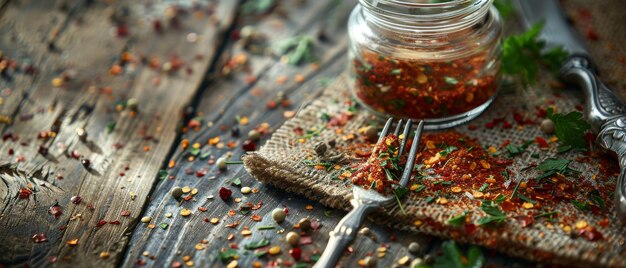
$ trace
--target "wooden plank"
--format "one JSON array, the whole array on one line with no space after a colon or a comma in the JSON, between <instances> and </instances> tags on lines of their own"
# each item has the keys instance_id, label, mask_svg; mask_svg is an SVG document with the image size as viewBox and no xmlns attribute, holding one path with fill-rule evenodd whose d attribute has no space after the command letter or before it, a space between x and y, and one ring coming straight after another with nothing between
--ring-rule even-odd
<instances>
[{"instance_id":1,"label":"wooden plank","mask_svg":"<svg viewBox=\"0 0 626 268\"><path fill-rule=\"evenodd\" d=\"M242 248L246 244L262 237L272 238L272 245L283 245L282 258L286 258L288 249L284 241L279 241L284 235L276 234L277 229L289 229L299 216L311 216L317 218L326 218L324 209L319 208L312 212L303 208L310 202L300 198L296 199L278 190L266 187L257 183L239 167L230 167L228 172L217 173L215 166L209 165L203 160L187 161L188 155L179 146L172 160L179 164L168 172L174 176L173 180L165 181L157 187L154 197L145 214L154 218L156 224L167 223L166 229L151 229L144 226L138 227L133 236L126 265L138 262L150 265L171 265L176 262L181 264L189 257L196 266L219 266L223 265L217 258L218 251L231 242ZM213 157L218 157L230 150L235 160L243 153L240 147L243 138L231 137L229 130L237 123L236 116L247 116L249 124L239 126L242 137L251 129L264 122L269 122L272 128L276 128L284 121L283 112L297 110L299 104L318 93L321 88L318 79L325 77L334 77L345 69L346 38L345 33L345 19L355 2L346 3L325 12L309 5L320 5L324 1L308 2L303 6L296 6L287 13L291 18L300 18L309 14L322 14L307 20L294 20L306 26L300 31L298 26L288 26L285 30L291 37L303 32L314 36L323 24L332 40L318 44L317 52L321 60L318 69L307 65L296 67L280 64L276 58L267 69L259 68L254 56L249 55L251 69L260 71L252 73L259 78L251 85L244 83L247 72L238 72L232 77L219 79L201 98L197 110L204 120L202 131L191 131L183 136L192 144L197 142L205 148L209 138L220 136L222 142L236 141L237 145L233 149L211 147ZM274 223L269 214L274 207L288 205L291 214L286 222L274 230L256 231L257 227ZM198 189L199 193L190 201L179 203L171 197L170 192L176 186L180 187L187 186ZM285 92L294 103L291 107L268 110L265 106L267 101L275 98L279 91ZM256 204L260 201L264 202L262 208L245 216L239 215L232 217L226 215L230 209L238 210L239 205L249 202ZM222 186L228 186L234 191L234 196L244 199L239 203L219 201L217 191ZM260 192L250 195L241 195L238 188L228 185L233 178L240 178L243 186L259 187ZM249 267L257 258L250 254L240 254L240 267ZM199 179L188 173L207 168L208 174ZM254 231L252 237L244 238L240 233L245 225ZM183 208L190 209L194 215L184 218L178 214ZM274 80L284 75L290 80L281 86ZM294 81L295 74L303 75L306 83L300 84ZM261 223L251 220L251 214L263 215ZM214 225L204 221L219 217L220 224ZM224 226L239 220L239 225L234 229ZM305 250L319 250L324 244L311 247ZM327 228L317 233L327 237ZM236 237L231 241L225 240L231 233ZM236 55L241 51L234 47L231 54ZM201 212L198 207L206 207L209 211ZM269 35L270 41L282 40ZM268 25L259 27L261 31L267 30ZM205 128L209 121L213 123L213 127ZM335 217L329 224L334 224L339 219ZM169 213L173 214L172 219L165 216ZM321 239L315 240L324 243Z\"/></svg>"},{"instance_id":2,"label":"wooden plank","mask_svg":"<svg viewBox=\"0 0 626 268\"><path fill-rule=\"evenodd\" d=\"M55 45L61 52L57 54L43 53L44 57L57 59L41 61L40 71L32 83L31 97L17 107L16 115L29 120L18 120L4 132L19 135L18 142L5 141L1 144L0 175L6 188L2 196L0 228L12 231L0 233L0 252L10 252L0 257L0 264L44 266L53 261L63 265L94 266L112 266L121 260L130 233L137 223L161 165L166 158L175 139L181 111L195 94L221 41L222 34L233 21L237 3L233 1L220 2L214 7L204 6L186 15L181 12L178 19L180 25L177 30L163 23L163 33L157 35L151 28L151 18L161 18L171 3L137 3L129 1L110 5L98 3L86 9L68 23L64 34L58 37ZM106 20L112 10L126 7L130 10L128 21L129 36L122 38L109 36L113 24ZM117 76L107 74L110 67L116 63L124 51L131 52L135 60L128 64L124 73ZM58 70L75 69L76 75L61 87L51 89L50 81L59 75ZM169 74L161 70L161 65L175 54L184 62L183 69ZM135 115L127 109L116 113L116 103L132 97L140 99L138 111ZM59 145L71 152L75 150L91 162L89 169L83 168L80 161L67 156ZM48 208L57 202L64 211L58 219L48 213ZM154 57L160 60L157 70L151 68L139 57ZM33 243L30 238L34 233L46 233L49 242ZM76 134L76 128L84 128L89 135L86 142L80 142ZM34 193L26 199L18 199L19 189L30 187ZM46 140L37 139L38 132L52 130L57 134ZM38 153L40 144L50 149L46 157ZM79 196L84 200L79 204L70 203L71 196ZM196 42L185 41L190 32L198 35ZM116 123L115 129L109 134L106 127L111 121ZM181 3L180 11L193 11L192 7ZM5 13L22 12L19 6ZM130 212L130 217L121 216L123 210ZM108 221L104 226L97 227L102 220ZM15 159L23 156L27 160L22 162ZM16 152L12 155L6 154L11 148ZM67 244L76 238L77 245ZM108 258L99 258L104 251Z\"/></svg>"}]
</instances>

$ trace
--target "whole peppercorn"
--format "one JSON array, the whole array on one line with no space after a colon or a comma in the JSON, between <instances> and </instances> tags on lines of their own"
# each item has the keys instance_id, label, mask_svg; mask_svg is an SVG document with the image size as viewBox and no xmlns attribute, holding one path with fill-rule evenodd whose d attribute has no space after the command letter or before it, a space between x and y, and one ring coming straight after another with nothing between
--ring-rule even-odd
<instances>
[{"instance_id":1,"label":"whole peppercorn","mask_svg":"<svg viewBox=\"0 0 626 268\"><path fill-rule=\"evenodd\" d=\"M272 218L278 223L280 223L284 221L286 217L286 215L283 209L279 208L275 208L272 212Z\"/></svg>"},{"instance_id":2,"label":"whole peppercorn","mask_svg":"<svg viewBox=\"0 0 626 268\"><path fill-rule=\"evenodd\" d=\"M419 254L420 250L421 250L420 245L416 242L411 242L408 247L408 251L412 254L417 255L415 254Z\"/></svg>"},{"instance_id":3,"label":"whole peppercorn","mask_svg":"<svg viewBox=\"0 0 626 268\"><path fill-rule=\"evenodd\" d=\"M81 165L82 164L84 168L89 169L90 167L90 160L86 159L82 159L81 161Z\"/></svg>"},{"instance_id":4,"label":"whole peppercorn","mask_svg":"<svg viewBox=\"0 0 626 268\"><path fill-rule=\"evenodd\" d=\"M290 244L295 246L298 245L299 239L300 239L300 235L296 232L292 232L294 231L287 233L286 237L286 241Z\"/></svg>"},{"instance_id":5,"label":"whole peppercorn","mask_svg":"<svg viewBox=\"0 0 626 268\"><path fill-rule=\"evenodd\" d=\"M172 197L174 197L176 199L180 198L183 194L183 189L180 187L174 187L171 192Z\"/></svg>"},{"instance_id":6,"label":"whole peppercorn","mask_svg":"<svg viewBox=\"0 0 626 268\"><path fill-rule=\"evenodd\" d=\"M237 126L233 126L231 129L231 136L236 137L238 137L240 134L240 128Z\"/></svg>"},{"instance_id":7,"label":"whole peppercorn","mask_svg":"<svg viewBox=\"0 0 626 268\"><path fill-rule=\"evenodd\" d=\"M546 117L541 123L540 127L543 133L550 134L554 133L555 129L555 125L553 121L551 119L547 118Z\"/></svg>"},{"instance_id":8,"label":"whole peppercorn","mask_svg":"<svg viewBox=\"0 0 626 268\"><path fill-rule=\"evenodd\" d=\"M227 165L226 160L227 162L226 158L222 157L221 157L216 160L216 164L219 170L223 171L227 170Z\"/></svg>"},{"instance_id":9,"label":"whole peppercorn","mask_svg":"<svg viewBox=\"0 0 626 268\"><path fill-rule=\"evenodd\" d=\"M302 218L298 223L300 230L304 232L308 232L310 231L312 227L311 226L311 222L309 218Z\"/></svg>"},{"instance_id":10,"label":"whole peppercorn","mask_svg":"<svg viewBox=\"0 0 626 268\"><path fill-rule=\"evenodd\" d=\"M248 132L248 139L249 139L256 142L257 141L259 141L261 137L261 135L259 131L253 129Z\"/></svg>"},{"instance_id":11,"label":"whole peppercorn","mask_svg":"<svg viewBox=\"0 0 626 268\"><path fill-rule=\"evenodd\" d=\"M374 126L370 125L365 128L364 133L365 137L369 140L373 141L377 140L378 136L378 129Z\"/></svg>"}]
</instances>

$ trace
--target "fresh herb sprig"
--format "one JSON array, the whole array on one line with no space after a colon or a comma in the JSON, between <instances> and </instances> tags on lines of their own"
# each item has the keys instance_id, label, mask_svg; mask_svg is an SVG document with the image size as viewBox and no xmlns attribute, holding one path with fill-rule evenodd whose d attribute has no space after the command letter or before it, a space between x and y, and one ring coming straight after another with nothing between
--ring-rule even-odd
<instances>
[{"instance_id":1,"label":"fresh herb sprig","mask_svg":"<svg viewBox=\"0 0 626 268\"><path fill-rule=\"evenodd\" d=\"M571 163L571 160L563 159L552 158L548 158L541 163L537 168L539 170L543 172L543 173L539 175L536 179L539 181L544 178L549 177L558 173L565 175L573 175L578 174L581 172L576 170L569 168L569 164Z\"/></svg>"},{"instance_id":2,"label":"fresh herb sprig","mask_svg":"<svg viewBox=\"0 0 626 268\"><path fill-rule=\"evenodd\" d=\"M454 241L448 241L443 243L442 248L444 254L436 258L433 267L436 268L478 268L483 266L485 262L485 258L480 248L476 246L470 246L467 252L463 252Z\"/></svg>"},{"instance_id":3,"label":"fresh herb sprig","mask_svg":"<svg viewBox=\"0 0 626 268\"><path fill-rule=\"evenodd\" d=\"M503 223L506 219L506 214L500 210L497 206L497 203L494 202L490 200L484 200L481 205L481 209L488 215L486 216L481 218L477 223L479 225L484 225L492 223L498 224Z\"/></svg>"},{"instance_id":4,"label":"fresh herb sprig","mask_svg":"<svg viewBox=\"0 0 626 268\"><path fill-rule=\"evenodd\" d=\"M561 145L558 149L559 152L565 152L571 150L571 149L586 150L587 146L587 143L585 139L585 132L590 129L590 125L583 119L582 113L574 111L564 114L554 113L553 109L549 108L547 112L547 117L553 121L555 126L555 132Z\"/></svg>"},{"instance_id":5,"label":"fresh herb sprig","mask_svg":"<svg viewBox=\"0 0 626 268\"><path fill-rule=\"evenodd\" d=\"M522 34L509 36L504 40L503 47L503 54L501 70L504 74L520 78L524 85L533 85L536 81L537 73L542 65L552 72L556 72L559 68L564 60L568 57L568 53L560 47L556 47L544 52L545 46L545 41L539 40L538 37L543 28L543 24L538 23Z\"/></svg>"},{"instance_id":6,"label":"fresh herb sprig","mask_svg":"<svg viewBox=\"0 0 626 268\"><path fill-rule=\"evenodd\" d=\"M294 65L299 65L302 61L310 62L314 61L315 57L313 53L314 40L311 36L299 35L281 41L276 44L276 50L278 54L283 55L287 57L287 63Z\"/></svg>"}]
</instances>

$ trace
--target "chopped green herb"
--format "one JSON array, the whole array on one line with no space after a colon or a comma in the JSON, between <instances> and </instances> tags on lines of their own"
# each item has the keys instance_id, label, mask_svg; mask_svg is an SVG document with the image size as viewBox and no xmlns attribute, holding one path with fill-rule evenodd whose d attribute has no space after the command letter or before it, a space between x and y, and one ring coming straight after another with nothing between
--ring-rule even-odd
<instances>
[{"instance_id":1,"label":"chopped green herb","mask_svg":"<svg viewBox=\"0 0 626 268\"><path fill-rule=\"evenodd\" d=\"M577 208L582 211L583 211L587 210L588 206L587 202L583 202L576 200L572 200L572 204Z\"/></svg>"},{"instance_id":2,"label":"chopped green herb","mask_svg":"<svg viewBox=\"0 0 626 268\"><path fill-rule=\"evenodd\" d=\"M430 196L426 198L425 201L427 204L428 204L432 203L435 199L437 197L431 196Z\"/></svg>"},{"instance_id":3,"label":"chopped green herb","mask_svg":"<svg viewBox=\"0 0 626 268\"><path fill-rule=\"evenodd\" d=\"M479 247L475 246L471 246L465 254L459 248L454 241L448 241L443 243L442 248L444 254L436 258L432 268L478 268L483 266L485 262L485 258L482 253Z\"/></svg>"},{"instance_id":4,"label":"chopped green herb","mask_svg":"<svg viewBox=\"0 0 626 268\"><path fill-rule=\"evenodd\" d=\"M238 256L238 254L237 250L231 248L227 249L227 250L219 252L218 257L219 258L221 262L225 263L230 261Z\"/></svg>"},{"instance_id":5,"label":"chopped green herb","mask_svg":"<svg viewBox=\"0 0 626 268\"><path fill-rule=\"evenodd\" d=\"M165 170L159 170L158 175L159 179L161 180L165 179L168 175L168 172Z\"/></svg>"},{"instance_id":6,"label":"chopped green herb","mask_svg":"<svg viewBox=\"0 0 626 268\"><path fill-rule=\"evenodd\" d=\"M168 229L166 228L170 225L167 223L162 223L158 226L160 226L160 228L164 229Z\"/></svg>"},{"instance_id":7,"label":"chopped green herb","mask_svg":"<svg viewBox=\"0 0 626 268\"><path fill-rule=\"evenodd\" d=\"M445 147L440 153L439 152L440 156L445 157L452 152L458 149L457 147L453 146L449 146Z\"/></svg>"},{"instance_id":8,"label":"chopped green herb","mask_svg":"<svg viewBox=\"0 0 626 268\"><path fill-rule=\"evenodd\" d=\"M281 55L287 56L287 63L294 65L299 65L303 61L311 62L315 60L312 51L314 38L308 36L301 35L292 37L282 41L277 44L277 52Z\"/></svg>"},{"instance_id":9,"label":"chopped green herb","mask_svg":"<svg viewBox=\"0 0 626 268\"><path fill-rule=\"evenodd\" d=\"M401 71L403 70L399 69L394 69L392 70L391 70L390 74L393 75L397 75L401 74Z\"/></svg>"},{"instance_id":10,"label":"chopped green herb","mask_svg":"<svg viewBox=\"0 0 626 268\"><path fill-rule=\"evenodd\" d=\"M426 188L426 187L425 185L421 185L417 187L414 191L415 192L419 192Z\"/></svg>"},{"instance_id":11,"label":"chopped green herb","mask_svg":"<svg viewBox=\"0 0 626 268\"><path fill-rule=\"evenodd\" d=\"M593 190L589 192L588 196L589 198L594 204L603 209L605 208L605 203L600 194L598 190Z\"/></svg>"},{"instance_id":12,"label":"chopped green herb","mask_svg":"<svg viewBox=\"0 0 626 268\"><path fill-rule=\"evenodd\" d=\"M576 149L585 150L587 147L587 143L584 137L585 132L590 129L590 126L583 118L582 112L573 111L565 115L557 113L553 113L553 109L549 108L546 115L554 122L556 135L562 145L558 149L559 153L567 151L571 149Z\"/></svg>"},{"instance_id":13,"label":"chopped green herb","mask_svg":"<svg viewBox=\"0 0 626 268\"><path fill-rule=\"evenodd\" d=\"M549 177L558 173L566 175L567 174L576 174L581 172L572 169L568 167L571 161L566 159L548 158L541 163L537 168L544 172L535 179L540 180Z\"/></svg>"},{"instance_id":14,"label":"chopped green herb","mask_svg":"<svg viewBox=\"0 0 626 268\"><path fill-rule=\"evenodd\" d=\"M444 79L447 84L454 85L458 83L458 80L456 78L452 77L450 77L446 76L445 78L444 76Z\"/></svg>"},{"instance_id":15,"label":"chopped green herb","mask_svg":"<svg viewBox=\"0 0 626 268\"><path fill-rule=\"evenodd\" d=\"M242 12L248 14L254 13L255 14L262 14L268 12L274 4L274 0L249 0L242 5Z\"/></svg>"},{"instance_id":16,"label":"chopped green herb","mask_svg":"<svg viewBox=\"0 0 626 268\"><path fill-rule=\"evenodd\" d=\"M505 148L507 151L506 157L508 158L512 158L512 157L520 154L524 152L531 143L532 145L533 141L531 140L527 141L522 145L520 146L517 146L510 144L505 147Z\"/></svg>"},{"instance_id":17,"label":"chopped green herb","mask_svg":"<svg viewBox=\"0 0 626 268\"><path fill-rule=\"evenodd\" d=\"M251 250L263 247L269 245L270 241L264 238L257 241L248 243L244 246L246 250Z\"/></svg>"},{"instance_id":18,"label":"chopped green herb","mask_svg":"<svg viewBox=\"0 0 626 268\"><path fill-rule=\"evenodd\" d=\"M407 187L401 186L399 186L395 188L393 192L396 200L402 213L405 214L406 214L403 208L401 200L406 194L409 190Z\"/></svg>"},{"instance_id":19,"label":"chopped green herb","mask_svg":"<svg viewBox=\"0 0 626 268\"><path fill-rule=\"evenodd\" d=\"M236 178L232 180L231 183L232 185L237 186L241 186L241 180L240 178Z\"/></svg>"},{"instance_id":20,"label":"chopped green herb","mask_svg":"<svg viewBox=\"0 0 626 268\"><path fill-rule=\"evenodd\" d=\"M534 218L549 217L551 218L553 214L554 215L560 213L557 211L553 211L551 212L545 212L535 215Z\"/></svg>"},{"instance_id":21,"label":"chopped green herb","mask_svg":"<svg viewBox=\"0 0 626 268\"><path fill-rule=\"evenodd\" d=\"M194 156L197 156L200 152L200 148L194 148L192 147L189 151L190 154Z\"/></svg>"},{"instance_id":22,"label":"chopped green herb","mask_svg":"<svg viewBox=\"0 0 626 268\"><path fill-rule=\"evenodd\" d=\"M107 131L108 134L112 133L114 130L116 126L116 122L109 122L106 127Z\"/></svg>"},{"instance_id":23,"label":"chopped green herb","mask_svg":"<svg viewBox=\"0 0 626 268\"><path fill-rule=\"evenodd\" d=\"M261 230L270 230L275 229L275 226L260 226L256 229Z\"/></svg>"},{"instance_id":24,"label":"chopped green herb","mask_svg":"<svg viewBox=\"0 0 626 268\"><path fill-rule=\"evenodd\" d=\"M469 213L469 211L465 210L462 214L455 216L448 220L448 224L457 227L465 223L466 217Z\"/></svg>"},{"instance_id":25,"label":"chopped green herb","mask_svg":"<svg viewBox=\"0 0 626 268\"><path fill-rule=\"evenodd\" d=\"M537 202L524 195L520 193L517 193L517 197L524 201L532 204L536 204Z\"/></svg>"},{"instance_id":26,"label":"chopped green herb","mask_svg":"<svg viewBox=\"0 0 626 268\"><path fill-rule=\"evenodd\" d=\"M484 191L488 188L489 184L488 183L484 183L479 189L480 192Z\"/></svg>"}]
</instances>

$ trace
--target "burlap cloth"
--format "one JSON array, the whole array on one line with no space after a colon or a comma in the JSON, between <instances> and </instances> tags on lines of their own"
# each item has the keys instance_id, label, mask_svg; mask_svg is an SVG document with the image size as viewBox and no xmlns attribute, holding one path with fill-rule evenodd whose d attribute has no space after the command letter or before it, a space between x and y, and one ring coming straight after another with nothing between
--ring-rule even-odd
<instances>
[{"instance_id":1,"label":"burlap cloth","mask_svg":"<svg viewBox=\"0 0 626 268\"><path fill-rule=\"evenodd\" d=\"M510 218L498 228L480 227L470 234L448 225L448 220L466 210L471 210L469 222L476 222L484 215L478 203L463 198L445 205L434 203L427 204L423 198L410 193L403 202L406 213L402 213L397 207L372 217L373 222L405 230L409 230L481 245L508 254L528 259L572 266L596 267L601 266L626 267L625 231L614 217L610 200L606 211L596 213L578 210L570 202L557 204L554 210L560 212L556 222L538 221L529 226L522 227L519 222ZM351 97L347 84L347 75L342 75L324 91L323 96L314 101L280 127L259 151L244 156L245 168L258 180L293 193L299 194L333 208L350 210L351 184L349 179L341 180L336 179L339 169L316 169L303 160L318 161L314 148L316 144L333 140L337 142L336 148L328 154L342 153L349 156L355 153L347 150L351 142L359 141L358 130L372 121L372 116L361 109L341 127L329 127L324 114L335 115L347 110L346 103ZM567 112L582 108L583 95L575 89L556 89L550 86L550 75L544 74L535 86L502 90L490 109L469 124L477 127L460 126L453 129L476 139L485 147L502 145L506 140L518 145L537 136L546 137L537 125L519 127L515 125L508 130L498 126L489 129L483 126L497 118L503 118L513 123L513 112L541 121L534 115L537 107L557 106L558 111ZM574 18L580 31L584 34L593 26L600 39L588 44L592 54L609 85L625 96L624 82L619 80L626 73L622 58L626 53L622 42L626 33L623 28L626 23L626 1L572 1L563 1L570 15ZM514 187L519 179L531 179L538 174L523 169L546 158L556 155L556 146L552 145L550 150L540 150L538 146L530 146L525 154L514 158L509 170L515 175L508 187ZM573 183L581 183L577 179L582 178L601 189L614 189L616 174L601 174L598 162L602 157L589 161L573 161L570 167L584 172L577 178L568 178ZM575 223L581 220L596 228L604 237L593 242L570 234L576 230ZM559 158L575 159L585 157L582 153L558 154ZM587 192L580 188L573 195L587 196ZM358 160L347 158L346 166ZM608 218L609 225L600 223Z\"/></svg>"}]
</instances>

